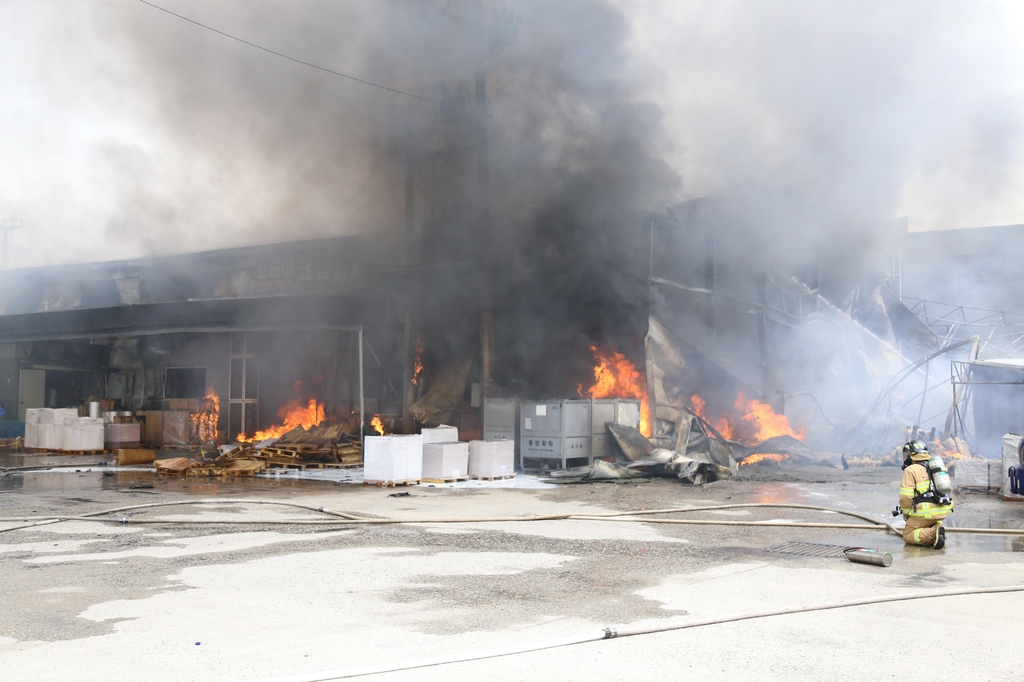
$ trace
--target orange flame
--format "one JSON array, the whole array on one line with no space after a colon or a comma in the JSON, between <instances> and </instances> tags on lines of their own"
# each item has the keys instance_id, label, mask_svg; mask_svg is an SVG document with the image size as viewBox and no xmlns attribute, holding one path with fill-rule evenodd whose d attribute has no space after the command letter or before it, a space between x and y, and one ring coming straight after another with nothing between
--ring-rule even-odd
<instances>
[{"instance_id":1,"label":"orange flame","mask_svg":"<svg viewBox=\"0 0 1024 682\"><path fill-rule=\"evenodd\" d=\"M973 458L969 447L966 442L958 438L950 438L942 443L937 435L929 445L930 452L939 454L946 460L972 459Z\"/></svg>"},{"instance_id":2,"label":"orange flame","mask_svg":"<svg viewBox=\"0 0 1024 682\"><path fill-rule=\"evenodd\" d=\"M759 453L748 456L739 462L739 466L747 466L755 464L762 461L772 461L778 464L791 458L788 454L770 453Z\"/></svg>"},{"instance_id":3,"label":"orange flame","mask_svg":"<svg viewBox=\"0 0 1024 682\"><path fill-rule=\"evenodd\" d=\"M646 436L652 435L650 419L650 409L645 378L631 362L622 354L618 352L607 353L600 350L595 345L590 347L598 364L593 368L595 383L585 391L581 385L577 385L579 396L599 399L612 398L628 398L640 400L640 418L639 431Z\"/></svg>"},{"instance_id":4,"label":"orange flame","mask_svg":"<svg viewBox=\"0 0 1024 682\"><path fill-rule=\"evenodd\" d=\"M382 422L379 414L375 414L371 422L372 427L378 434L382 436L386 435L386 432Z\"/></svg>"},{"instance_id":5,"label":"orange flame","mask_svg":"<svg viewBox=\"0 0 1024 682\"><path fill-rule=\"evenodd\" d=\"M694 413L711 424L724 438L750 444L758 444L772 437L787 435L802 441L806 436L806 430L802 428L798 431L794 430L786 415L776 413L770 405L757 399L749 399L741 392L734 403L732 412L723 415L712 421L705 413L706 401L698 395L691 396L690 400Z\"/></svg>"},{"instance_id":6,"label":"orange flame","mask_svg":"<svg viewBox=\"0 0 1024 682\"><path fill-rule=\"evenodd\" d=\"M217 442L220 403L219 396L211 385L204 396L199 401L199 410L189 415L191 440L197 444Z\"/></svg>"},{"instance_id":7,"label":"orange flame","mask_svg":"<svg viewBox=\"0 0 1024 682\"><path fill-rule=\"evenodd\" d=\"M320 425L325 419L324 405L317 403L316 398L310 398L304 405L300 399L291 400L278 411L278 416L282 423L264 430L256 431L251 437L243 433L236 438L240 442L259 442L267 439L280 437L292 430L301 426L305 429Z\"/></svg>"},{"instance_id":8,"label":"orange flame","mask_svg":"<svg viewBox=\"0 0 1024 682\"><path fill-rule=\"evenodd\" d=\"M416 353L414 361L414 367L413 376L411 382L414 385L418 385L424 368L422 361L422 357L424 350L423 343L418 333L416 336Z\"/></svg>"},{"instance_id":9,"label":"orange flame","mask_svg":"<svg viewBox=\"0 0 1024 682\"><path fill-rule=\"evenodd\" d=\"M751 439L759 443L776 436L787 435L802 441L806 436L806 430L802 428L798 431L794 430L788 418L783 414L777 414L771 406L757 399L747 400L741 391L733 408L742 415L741 420L751 428L753 432Z\"/></svg>"},{"instance_id":10,"label":"orange flame","mask_svg":"<svg viewBox=\"0 0 1024 682\"><path fill-rule=\"evenodd\" d=\"M725 439L732 440L734 436L734 430L727 417L724 416L717 419L712 425ZM711 423L705 413L706 401L696 394L691 397L691 403L695 414L709 423Z\"/></svg>"}]
</instances>

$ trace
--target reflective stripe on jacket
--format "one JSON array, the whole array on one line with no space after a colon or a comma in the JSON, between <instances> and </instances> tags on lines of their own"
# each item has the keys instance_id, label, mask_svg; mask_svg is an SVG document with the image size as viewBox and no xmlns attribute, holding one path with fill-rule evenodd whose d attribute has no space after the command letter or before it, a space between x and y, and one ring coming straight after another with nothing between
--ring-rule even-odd
<instances>
[{"instance_id":1,"label":"reflective stripe on jacket","mask_svg":"<svg viewBox=\"0 0 1024 682\"><path fill-rule=\"evenodd\" d=\"M914 501L915 496L927 493L931 488L931 481L925 464L913 463L904 470L900 489L900 507L904 516L912 516L933 519L944 519L953 511L953 504L941 505L931 502L918 502L915 508Z\"/></svg>"}]
</instances>

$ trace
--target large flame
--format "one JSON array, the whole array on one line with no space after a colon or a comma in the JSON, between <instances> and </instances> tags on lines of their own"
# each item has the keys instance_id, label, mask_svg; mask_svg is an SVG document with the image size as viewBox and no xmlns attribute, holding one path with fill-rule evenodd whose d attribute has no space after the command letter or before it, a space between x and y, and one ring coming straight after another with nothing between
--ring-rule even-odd
<instances>
[{"instance_id":1,"label":"large flame","mask_svg":"<svg viewBox=\"0 0 1024 682\"><path fill-rule=\"evenodd\" d=\"M806 436L806 429L794 430L788 418L783 414L777 414L771 406L757 399L747 400L741 391L733 407L741 415L741 421L748 426L754 432L750 438L751 442L758 443L773 437L786 435L802 441Z\"/></svg>"},{"instance_id":2,"label":"large flame","mask_svg":"<svg viewBox=\"0 0 1024 682\"><path fill-rule=\"evenodd\" d=\"M734 436L734 432L731 424L727 418L723 416L718 418L712 425L722 436L728 440L732 440ZM707 416L705 411L706 405L706 401L699 396L695 394L690 399L693 411L699 417L709 423L711 423Z\"/></svg>"},{"instance_id":3,"label":"large flame","mask_svg":"<svg viewBox=\"0 0 1024 682\"><path fill-rule=\"evenodd\" d=\"M282 423L256 432L251 437L243 433L236 438L240 442L259 442L267 439L278 438L300 426L306 429L319 425L325 420L324 404L319 404L315 398L310 398L304 404L299 398L288 402L278 411L278 416Z\"/></svg>"},{"instance_id":4,"label":"large flame","mask_svg":"<svg viewBox=\"0 0 1024 682\"><path fill-rule=\"evenodd\" d=\"M802 441L806 436L806 429L795 430L786 415L777 413L769 404L757 399L747 399L742 392L738 395L731 411L713 419L705 413L706 401L698 395L691 396L690 400L693 412L712 425L726 439L739 441L746 444L755 445L774 437L787 435Z\"/></svg>"},{"instance_id":5,"label":"large flame","mask_svg":"<svg viewBox=\"0 0 1024 682\"><path fill-rule=\"evenodd\" d=\"M220 403L219 396L211 385L207 390L205 396L199 400L199 409L189 415L192 439L197 444L217 442Z\"/></svg>"},{"instance_id":6,"label":"large flame","mask_svg":"<svg viewBox=\"0 0 1024 682\"><path fill-rule=\"evenodd\" d=\"M600 351L595 345L590 347L597 365L593 368L595 383L588 389L584 390L581 384L578 388L579 396L598 399L619 398L640 399L640 418L639 431L646 436L652 435L650 417L650 409L645 376L621 353Z\"/></svg>"},{"instance_id":7,"label":"large flame","mask_svg":"<svg viewBox=\"0 0 1024 682\"><path fill-rule=\"evenodd\" d=\"M382 436L386 435L386 432L379 414L375 414L371 421L371 426L377 434Z\"/></svg>"}]
</instances>

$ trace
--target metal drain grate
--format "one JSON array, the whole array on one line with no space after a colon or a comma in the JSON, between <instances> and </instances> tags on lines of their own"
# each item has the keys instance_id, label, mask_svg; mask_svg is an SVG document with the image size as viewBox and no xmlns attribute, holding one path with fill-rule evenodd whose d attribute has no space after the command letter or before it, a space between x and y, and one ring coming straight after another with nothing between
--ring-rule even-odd
<instances>
[{"instance_id":1,"label":"metal drain grate","mask_svg":"<svg viewBox=\"0 0 1024 682\"><path fill-rule=\"evenodd\" d=\"M845 558L848 547L844 546L812 543L796 542L788 542L767 548L767 552L805 556L827 558Z\"/></svg>"}]
</instances>

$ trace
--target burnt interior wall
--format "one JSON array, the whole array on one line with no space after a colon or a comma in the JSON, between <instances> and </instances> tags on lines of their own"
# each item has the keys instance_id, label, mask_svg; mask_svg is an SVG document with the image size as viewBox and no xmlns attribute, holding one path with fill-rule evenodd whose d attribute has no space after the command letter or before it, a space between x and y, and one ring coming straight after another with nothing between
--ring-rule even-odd
<instances>
[{"instance_id":1,"label":"burnt interior wall","mask_svg":"<svg viewBox=\"0 0 1024 682\"><path fill-rule=\"evenodd\" d=\"M166 369L170 367L201 367L207 369L207 382L210 382L210 364L208 358L209 334L169 334L163 335L142 337L138 340L135 352L144 368L143 373L144 390L142 404L138 409L162 409L162 402L165 398ZM125 360L130 359L131 355L126 353Z\"/></svg>"}]
</instances>

